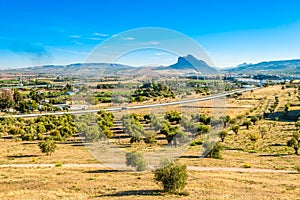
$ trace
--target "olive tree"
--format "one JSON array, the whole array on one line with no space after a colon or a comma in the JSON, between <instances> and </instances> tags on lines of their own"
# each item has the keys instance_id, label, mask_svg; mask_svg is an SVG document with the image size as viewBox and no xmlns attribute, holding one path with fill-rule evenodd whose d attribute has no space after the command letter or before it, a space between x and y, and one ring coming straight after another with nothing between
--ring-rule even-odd
<instances>
[{"instance_id":1,"label":"olive tree","mask_svg":"<svg viewBox=\"0 0 300 200\"><path fill-rule=\"evenodd\" d=\"M222 130L219 134L221 140L223 143L225 139L228 134L229 133L225 130Z\"/></svg>"},{"instance_id":2,"label":"olive tree","mask_svg":"<svg viewBox=\"0 0 300 200\"><path fill-rule=\"evenodd\" d=\"M243 126L247 126L246 127L248 131L251 124L251 121L247 120L243 122Z\"/></svg>"},{"instance_id":3,"label":"olive tree","mask_svg":"<svg viewBox=\"0 0 300 200\"><path fill-rule=\"evenodd\" d=\"M240 127L239 125L236 125L232 127L231 130L237 135L239 131Z\"/></svg>"},{"instance_id":4,"label":"olive tree","mask_svg":"<svg viewBox=\"0 0 300 200\"><path fill-rule=\"evenodd\" d=\"M254 116L252 116L250 120L253 124L254 126L256 123L259 119L258 117Z\"/></svg>"}]
</instances>

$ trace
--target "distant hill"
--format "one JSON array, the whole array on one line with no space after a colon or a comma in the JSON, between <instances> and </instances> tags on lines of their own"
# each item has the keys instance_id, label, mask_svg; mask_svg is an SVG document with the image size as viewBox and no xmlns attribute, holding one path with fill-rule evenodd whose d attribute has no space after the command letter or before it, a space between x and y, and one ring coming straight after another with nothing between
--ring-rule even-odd
<instances>
[{"instance_id":1,"label":"distant hill","mask_svg":"<svg viewBox=\"0 0 300 200\"><path fill-rule=\"evenodd\" d=\"M300 71L300 59L297 59L293 60L288 60L274 61L262 62L255 64L247 64L245 63L237 66L237 67L229 69L221 70L225 72L240 73L259 73L266 72L270 73L273 72L280 73L278 72L289 73L299 73Z\"/></svg>"},{"instance_id":2,"label":"distant hill","mask_svg":"<svg viewBox=\"0 0 300 200\"><path fill-rule=\"evenodd\" d=\"M214 74L218 73L218 70L210 66L204 61L196 59L193 55L188 55L184 57L179 57L177 63L170 65L171 66L151 67L147 66L137 67L113 63L79 63L67 65L50 65L31 67L14 69L6 70L0 70L0 72L27 73L49 74L66 75L92 76L114 76L131 75L138 74L142 75L144 74L153 75L158 76L156 75L162 74L166 75L191 73L200 72L203 74Z\"/></svg>"},{"instance_id":3,"label":"distant hill","mask_svg":"<svg viewBox=\"0 0 300 200\"><path fill-rule=\"evenodd\" d=\"M201 60L199 60L192 55L188 55L183 57L178 57L178 59L176 63L167 67L161 67L157 69L162 70L181 70L188 71L192 72L192 71L196 72L200 72L203 74L217 74L218 72L218 70L208 65L205 61Z\"/></svg>"},{"instance_id":4,"label":"distant hill","mask_svg":"<svg viewBox=\"0 0 300 200\"><path fill-rule=\"evenodd\" d=\"M4 72L13 72L44 73L48 74L69 75L94 75L92 76L98 75L102 75L103 73L107 75L110 74L118 75L120 73L124 73L127 71L134 71L137 69L136 68L129 66L120 64L98 63L75 63L77 64L63 65L49 65L32 67L7 70L1 70Z\"/></svg>"}]
</instances>

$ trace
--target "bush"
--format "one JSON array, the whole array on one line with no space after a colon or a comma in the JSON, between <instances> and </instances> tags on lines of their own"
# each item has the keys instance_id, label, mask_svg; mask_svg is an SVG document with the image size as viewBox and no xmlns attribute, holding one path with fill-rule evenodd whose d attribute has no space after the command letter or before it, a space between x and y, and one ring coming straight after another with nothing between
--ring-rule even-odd
<instances>
[{"instance_id":1,"label":"bush","mask_svg":"<svg viewBox=\"0 0 300 200\"><path fill-rule=\"evenodd\" d=\"M170 111L166 113L165 118L166 119L170 121L168 122L172 122L170 123L175 122L177 125L181 119L181 113L174 111Z\"/></svg>"},{"instance_id":2,"label":"bush","mask_svg":"<svg viewBox=\"0 0 300 200\"><path fill-rule=\"evenodd\" d=\"M33 141L34 139L34 135L32 134L26 133L21 135L21 139L24 141Z\"/></svg>"},{"instance_id":3,"label":"bush","mask_svg":"<svg viewBox=\"0 0 300 200\"><path fill-rule=\"evenodd\" d=\"M203 143L203 141L201 140L194 140L191 144L191 146L196 146L204 144Z\"/></svg>"},{"instance_id":4,"label":"bush","mask_svg":"<svg viewBox=\"0 0 300 200\"><path fill-rule=\"evenodd\" d=\"M22 129L13 127L14 128L12 128L7 132L11 135L21 135L22 133Z\"/></svg>"},{"instance_id":5,"label":"bush","mask_svg":"<svg viewBox=\"0 0 300 200\"><path fill-rule=\"evenodd\" d=\"M114 136L113 132L109 129L105 129L104 128L103 133L107 138L112 138Z\"/></svg>"},{"instance_id":6,"label":"bush","mask_svg":"<svg viewBox=\"0 0 300 200\"><path fill-rule=\"evenodd\" d=\"M50 139L45 139L47 140L40 141L38 144L39 148L41 149L42 153L46 153L46 155L50 155L55 151L56 147L56 145L54 141Z\"/></svg>"},{"instance_id":7,"label":"bush","mask_svg":"<svg viewBox=\"0 0 300 200\"><path fill-rule=\"evenodd\" d=\"M209 141L205 142L203 146L205 149L205 157L209 158L222 159L221 152L221 151L223 148L221 144L220 143L220 142L215 143L213 142L207 142Z\"/></svg>"},{"instance_id":8,"label":"bush","mask_svg":"<svg viewBox=\"0 0 300 200\"><path fill-rule=\"evenodd\" d=\"M130 152L126 153L126 165L128 166L135 167L137 171L143 171L147 169L147 164L144 159L143 154L135 152Z\"/></svg>"},{"instance_id":9,"label":"bush","mask_svg":"<svg viewBox=\"0 0 300 200\"><path fill-rule=\"evenodd\" d=\"M62 163L55 163L55 167L62 167Z\"/></svg>"},{"instance_id":10,"label":"bush","mask_svg":"<svg viewBox=\"0 0 300 200\"><path fill-rule=\"evenodd\" d=\"M204 134L208 133L210 130L211 129L210 126L206 125L199 124L197 127L197 135Z\"/></svg>"},{"instance_id":11,"label":"bush","mask_svg":"<svg viewBox=\"0 0 300 200\"><path fill-rule=\"evenodd\" d=\"M251 164L246 163L242 166L245 168L251 168Z\"/></svg>"},{"instance_id":12,"label":"bush","mask_svg":"<svg viewBox=\"0 0 300 200\"><path fill-rule=\"evenodd\" d=\"M154 177L155 181L159 183L162 185L165 192L174 193L179 192L177 191L183 190L186 185L186 181L188 176L186 168L187 169L186 165L181 165L173 163L170 164L160 169L155 170Z\"/></svg>"},{"instance_id":13,"label":"bush","mask_svg":"<svg viewBox=\"0 0 300 200\"><path fill-rule=\"evenodd\" d=\"M155 139L156 133L153 131L145 131L144 136L146 137L143 139L146 144L154 144L156 142Z\"/></svg>"}]
</instances>

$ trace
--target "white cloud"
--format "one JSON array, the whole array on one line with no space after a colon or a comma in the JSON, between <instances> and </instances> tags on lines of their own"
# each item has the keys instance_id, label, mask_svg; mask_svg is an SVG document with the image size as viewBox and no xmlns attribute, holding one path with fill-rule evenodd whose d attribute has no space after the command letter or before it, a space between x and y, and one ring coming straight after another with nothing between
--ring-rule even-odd
<instances>
[{"instance_id":1,"label":"white cloud","mask_svg":"<svg viewBox=\"0 0 300 200\"><path fill-rule=\"evenodd\" d=\"M122 40L124 40L131 41L136 39L132 37L128 37L126 38L122 38Z\"/></svg>"},{"instance_id":2,"label":"white cloud","mask_svg":"<svg viewBox=\"0 0 300 200\"><path fill-rule=\"evenodd\" d=\"M140 43L140 45L157 45L160 43L157 41L147 41L149 42Z\"/></svg>"},{"instance_id":3,"label":"white cloud","mask_svg":"<svg viewBox=\"0 0 300 200\"><path fill-rule=\"evenodd\" d=\"M93 37L89 38L86 38L89 40L100 41L104 39Z\"/></svg>"},{"instance_id":4,"label":"white cloud","mask_svg":"<svg viewBox=\"0 0 300 200\"><path fill-rule=\"evenodd\" d=\"M81 45L84 44L78 41L74 40L75 41L70 41L73 43L77 45Z\"/></svg>"},{"instance_id":5,"label":"white cloud","mask_svg":"<svg viewBox=\"0 0 300 200\"><path fill-rule=\"evenodd\" d=\"M98 32L94 33L95 36L106 37L110 36L108 35L110 34L97 33Z\"/></svg>"},{"instance_id":6,"label":"white cloud","mask_svg":"<svg viewBox=\"0 0 300 200\"><path fill-rule=\"evenodd\" d=\"M155 53L155 56L161 56L163 54L159 53Z\"/></svg>"},{"instance_id":7,"label":"white cloud","mask_svg":"<svg viewBox=\"0 0 300 200\"><path fill-rule=\"evenodd\" d=\"M81 38L81 36L77 35L73 35L68 37L72 38Z\"/></svg>"},{"instance_id":8,"label":"white cloud","mask_svg":"<svg viewBox=\"0 0 300 200\"><path fill-rule=\"evenodd\" d=\"M150 41L149 43L153 45L158 45L160 43L157 41Z\"/></svg>"}]
</instances>

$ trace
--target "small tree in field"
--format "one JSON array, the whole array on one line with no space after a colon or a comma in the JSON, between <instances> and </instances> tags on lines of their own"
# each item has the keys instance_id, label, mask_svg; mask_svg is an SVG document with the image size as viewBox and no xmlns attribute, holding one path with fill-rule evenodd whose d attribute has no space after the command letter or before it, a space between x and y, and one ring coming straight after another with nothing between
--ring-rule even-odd
<instances>
[{"instance_id":1,"label":"small tree in field","mask_svg":"<svg viewBox=\"0 0 300 200\"><path fill-rule=\"evenodd\" d=\"M254 116L252 116L250 120L255 126L256 122L260 119L258 117Z\"/></svg>"},{"instance_id":2,"label":"small tree in field","mask_svg":"<svg viewBox=\"0 0 300 200\"><path fill-rule=\"evenodd\" d=\"M187 174L187 169L186 165L183 165L172 163L160 169L155 170L154 178L156 182L161 183L165 192L174 193L175 193L184 189L188 175Z\"/></svg>"},{"instance_id":3,"label":"small tree in field","mask_svg":"<svg viewBox=\"0 0 300 200\"><path fill-rule=\"evenodd\" d=\"M251 121L247 120L243 122L243 126L246 126L247 130L249 130L249 126L251 125Z\"/></svg>"},{"instance_id":4,"label":"small tree in field","mask_svg":"<svg viewBox=\"0 0 300 200\"><path fill-rule=\"evenodd\" d=\"M229 115L225 115L227 116L221 116L220 119L221 119L223 123L223 127L225 128L226 127L228 122L230 122L231 119Z\"/></svg>"},{"instance_id":5,"label":"small tree in field","mask_svg":"<svg viewBox=\"0 0 300 200\"><path fill-rule=\"evenodd\" d=\"M56 145L54 141L50 139L45 139L47 140L40 141L38 144L39 148L41 149L42 153L46 153L47 156L52 154L55 150L56 149Z\"/></svg>"},{"instance_id":6,"label":"small tree in field","mask_svg":"<svg viewBox=\"0 0 300 200\"><path fill-rule=\"evenodd\" d=\"M258 139L259 138L257 134L251 134L250 133L249 138L253 144L253 151L255 149L255 145Z\"/></svg>"},{"instance_id":7,"label":"small tree in field","mask_svg":"<svg viewBox=\"0 0 300 200\"><path fill-rule=\"evenodd\" d=\"M222 130L219 134L222 142L224 142L225 139L228 134L228 133L226 130Z\"/></svg>"},{"instance_id":8,"label":"small tree in field","mask_svg":"<svg viewBox=\"0 0 300 200\"><path fill-rule=\"evenodd\" d=\"M239 125L236 125L232 127L231 130L237 135L239 131L240 127Z\"/></svg>"},{"instance_id":9,"label":"small tree in field","mask_svg":"<svg viewBox=\"0 0 300 200\"><path fill-rule=\"evenodd\" d=\"M287 114L290 108L290 104L288 102L285 106L284 110L284 114Z\"/></svg>"},{"instance_id":10,"label":"small tree in field","mask_svg":"<svg viewBox=\"0 0 300 200\"><path fill-rule=\"evenodd\" d=\"M298 151L300 147L300 136L299 132L295 132L290 140L287 141L287 146L294 148L295 154L298 155Z\"/></svg>"}]
</instances>

